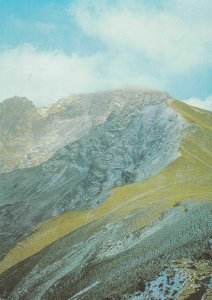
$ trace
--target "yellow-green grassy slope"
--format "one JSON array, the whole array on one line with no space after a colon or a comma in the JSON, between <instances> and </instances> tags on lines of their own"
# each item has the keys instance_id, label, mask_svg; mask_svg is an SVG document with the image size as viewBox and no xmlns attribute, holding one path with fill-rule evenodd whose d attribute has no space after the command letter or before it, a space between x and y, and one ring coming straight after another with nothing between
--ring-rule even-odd
<instances>
[{"instance_id":1,"label":"yellow-green grassy slope","mask_svg":"<svg viewBox=\"0 0 212 300\"><path fill-rule=\"evenodd\" d=\"M101 206L93 210L73 212L73 211L62 214L39 225L29 237L25 241L11 249L0 264L0 273L1 273L14 265L38 252L51 243L82 226L92 222L94 226L98 226L98 222L93 222L102 218L106 218L108 222L112 222L128 215L135 210L144 207L147 213L145 218L136 219L133 226L128 231L134 231L151 223L157 219L162 213L175 205L182 200L199 201L212 199L212 113L189 106L179 101L174 101L169 104L174 110L182 115L192 126L189 126L188 131L180 148L181 156L161 172L157 175L146 181L113 189L112 194Z\"/></svg>"}]
</instances>

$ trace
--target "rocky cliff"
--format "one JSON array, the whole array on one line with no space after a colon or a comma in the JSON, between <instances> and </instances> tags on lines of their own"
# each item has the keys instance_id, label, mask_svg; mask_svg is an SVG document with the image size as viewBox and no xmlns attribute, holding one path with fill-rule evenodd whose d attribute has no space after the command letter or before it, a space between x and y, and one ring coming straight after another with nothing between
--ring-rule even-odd
<instances>
[{"instance_id":1,"label":"rocky cliff","mask_svg":"<svg viewBox=\"0 0 212 300\"><path fill-rule=\"evenodd\" d=\"M91 94L75 95L61 100L49 108L35 108L30 101L24 98L12 98L0 103L1 141L0 210L1 261L0 266L0 295L8 299L34 299L152 299L157 292L165 297L160 299L184 299L197 292L198 288L191 289L189 283L190 278L201 286L201 276L208 282L204 291L205 299L209 299L210 282L207 276L211 269L210 262L205 258L208 254L208 242L212 228L211 218L212 116L209 112L194 108L175 100L165 93L130 89ZM195 276L190 274L188 270L189 260L199 271ZM203 264L208 271L202 275Z\"/></svg>"}]
</instances>

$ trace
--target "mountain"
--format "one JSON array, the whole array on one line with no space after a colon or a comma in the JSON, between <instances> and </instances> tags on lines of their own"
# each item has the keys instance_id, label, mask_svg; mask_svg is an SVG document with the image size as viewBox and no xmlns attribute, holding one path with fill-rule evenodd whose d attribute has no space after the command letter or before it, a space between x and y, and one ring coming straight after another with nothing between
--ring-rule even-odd
<instances>
[{"instance_id":1,"label":"mountain","mask_svg":"<svg viewBox=\"0 0 212 300\"><path fill-rule=\"evenodd\" d=\"M60 100L52 106L44 108L37 108L26 98L13 97L0 103L0 237L0 296L4 299L188 299L201 296L209 300L211 288L210 277L212 269L210 258L211 253L212 215L212 113L186 105L165 93L154 91L135 89L124 89L95 93L75 95Z\"/></svg>"}]
</instances>

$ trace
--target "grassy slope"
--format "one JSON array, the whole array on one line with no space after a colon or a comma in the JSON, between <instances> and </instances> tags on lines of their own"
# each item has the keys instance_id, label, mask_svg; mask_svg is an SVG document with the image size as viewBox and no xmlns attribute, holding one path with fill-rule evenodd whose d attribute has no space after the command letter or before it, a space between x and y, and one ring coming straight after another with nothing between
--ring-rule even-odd
<instances>
[{"instance_id":1,"label":"grassy slope","mask_svg":"<svg viewBox=\"0 0 212 300\"><path fill-rule=\"evenodd\" d=\"M147 211L147 217L138 219L130 230L133 231L146 225L156 220L162 213L175 205L179 202L185 199L192 201L212 200L212 189L211 185L212 179L212 113L202 110L194 108L176 100L169 104L186 119L193 124L193 129L186 137L180 149L182 156L175 161L157 175L150 179L144 182L117 188L113 190L112 194L103 205L94 210L89 211L69 212L62 214L39 225L29 237L21 244L19 244L9 251L0 265L0 273L6 270L17 263L38 252L48 245L65 235L84 225L104 217L110 221L122 218L137 209L144 207Z\"/></svg>"}]
</instances>

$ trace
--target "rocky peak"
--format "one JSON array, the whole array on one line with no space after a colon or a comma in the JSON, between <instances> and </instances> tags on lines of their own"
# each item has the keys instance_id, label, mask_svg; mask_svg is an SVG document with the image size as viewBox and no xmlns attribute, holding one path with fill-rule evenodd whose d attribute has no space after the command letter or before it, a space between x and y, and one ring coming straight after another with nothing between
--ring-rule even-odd
<instances>
[{"instance_id":1,"label":"rocky peak","mask_svg":"<svg viewBox=\"0 0 212 300\"><path fill-rule=\"evenodd\" d=\"M15 96L7 99L0 103L0 125L3 130L3 128L8 129L9 127L12 131L13 127L22 126L26 126L34 120L32 119L36 119L38 116L37 110L31 101L24 97L19 97Z\"/></svg>"},{"instance_id":2,"label":"rocky peak","mask_svg":"<svg viewBox=\"0 0 212 300\"><path fill-rule=\"evenodd\" d=\"M65 146L78 140L85 135L93 128L102 124L112 124L118 120L120 121L118 127L125 127L132 117L140 113L140 118L144 113L147 117L152 114L154 110L147 113L143 109L148 106L151 111L151 107L161 105L162 108L171 97L167 94L155 91L132 88L124 88L95 93L76 94L62 99L50 106L45 108L36 108L31 101L24 97L14 97L7 99L0 104L0 137L1 141L0 150L0 161L4 167L0 169L0 173L10 171L17 168L31 167L39 164L47 160L59 150Z\"/></svg>"},{"instance_id":3,"label":"rocky peak","mask_svg":"<svg viewBox=\"0 0 212 300\"><path fill-rule=\"evenodd\" d=\"M28 98L24 97L21 97L15 96L5 100L1 103L0 104L0 114L7 113L17 115L18 112L24 113L35 110L35 107L32 102ZM7 117L6 115L5 117Z\"/></svg>"}]
</instances>

